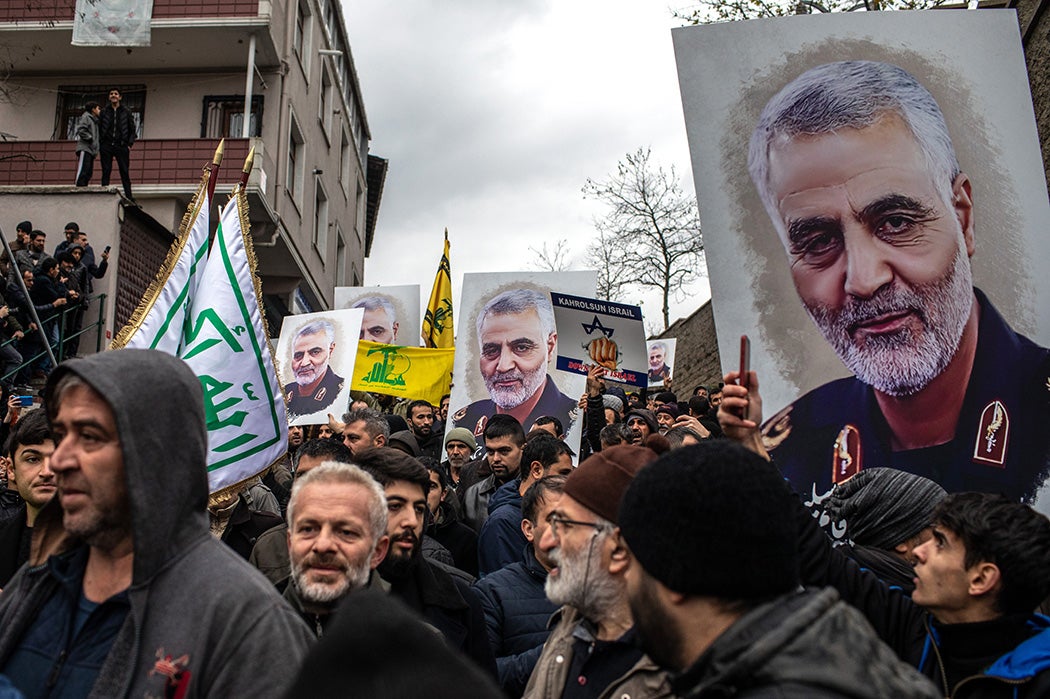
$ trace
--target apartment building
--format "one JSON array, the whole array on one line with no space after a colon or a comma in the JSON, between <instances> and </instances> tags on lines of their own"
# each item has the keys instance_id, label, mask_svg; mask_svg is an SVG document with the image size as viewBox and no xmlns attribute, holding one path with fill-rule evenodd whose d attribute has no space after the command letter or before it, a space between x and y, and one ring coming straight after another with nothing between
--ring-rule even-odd
<instances>
[{"instance_id":1,"label":"apartment building","mask_svg":"<svg viewBox=\"0 0 1050 699\"><path fill-rule=\"evenodd\" d=\"M369 254L386 171L386 160L368 154L370 133L339 0L153 0L149 47L72 46L75 0L0 0L0 229L12 240L16 223L26 218L48 234L48 251L60 241L67 221L78 221L97 253L111 244L115 269L95 288L107 294L105 334L113 333L127 318L166 255L202 171L222 137L226 138L225 157L218 175L216 205L221 205L240 176L241 164L252 146L257 151L248 183L251 226L271 333L277 333L282 315L331 308L334 286L362 284L364 258ZM73 126L88 99L106 105L109 88L118 87L135 120L138 136L129 159L135 206L123 199L115 163L110 187L101 188L98 162L91 186L76 189Z\"/></svg>"}]
</instances>

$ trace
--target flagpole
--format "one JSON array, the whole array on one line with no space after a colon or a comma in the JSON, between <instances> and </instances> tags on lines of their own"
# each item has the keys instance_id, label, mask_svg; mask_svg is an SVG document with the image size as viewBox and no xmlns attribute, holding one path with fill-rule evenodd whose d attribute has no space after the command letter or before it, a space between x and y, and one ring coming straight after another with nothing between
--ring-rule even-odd
<instances>
[{"instance_id":1,"label":"flagpole","mask_svg":"<svg viewBox=\"0 0 1050 699\"><path fill-rule=\"evenodd\" d=\"M210 172L208 187L208 193L209 201L214 201L214 193L217 182L217 172L219 169L223 158L224 146L224 137L218 145L214 153L212 161L204 167Z\"/></svg>"},{"instance_id":2,"label":"flagpole","mask_svg":"<svg viewBox=\"0 0 1050 699\"><path fill-rule=\"evenodd\" d=\"M242 172L240 180L240 185L242 189L246 187L253 165L254 157L254 146L252 146L245 160L242 168Z\"/></svg>"}]
</instances>

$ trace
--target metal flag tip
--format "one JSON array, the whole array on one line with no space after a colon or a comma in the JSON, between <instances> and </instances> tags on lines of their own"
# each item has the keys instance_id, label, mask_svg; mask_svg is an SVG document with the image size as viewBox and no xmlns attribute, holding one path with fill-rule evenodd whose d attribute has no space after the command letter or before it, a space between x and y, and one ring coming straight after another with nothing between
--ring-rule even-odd
<instances>
[{"instance_id":1,"label":"metal flag tip","mask_svg":"<svg viewBox=\"0 0 1050 699\"><path fill-rule=\"evenodd\" d=\"M242 170L243 173L247 174L251 172L253 165L254 156L255 150L254 146L252 146L244 162Z\"/></svg>"},{"instance_id":2,"label":"metal flag tip","mask_svg":"<svg viewBox=\"0 0 1050 699\"><path fill-rule=\"evenodd\" d=\"M221 164L223 158L224 146L225 139L223 137L218 145L213 156L212 163L217 166Z\"/></svg>"}]
</instances>

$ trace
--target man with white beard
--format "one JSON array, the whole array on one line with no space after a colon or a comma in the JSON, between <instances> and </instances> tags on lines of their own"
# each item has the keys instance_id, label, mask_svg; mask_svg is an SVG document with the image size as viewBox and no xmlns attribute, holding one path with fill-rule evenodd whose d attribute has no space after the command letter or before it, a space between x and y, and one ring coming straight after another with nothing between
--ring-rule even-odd
<instances>
[{"instance_id":1,"label":"man with white beard","mask_svg":"<svg viewBox=\"0 0 1050 699\"><path fill-rule=\"evenodd\" d=\"M620 501L637 472L658 458L652 449L631 445L618 445L597 453L585 460L566 480L560 501L547 517L548 526L538 545L555 566L548 573L545 589L550 601L563 607L552 617L553 627L526 688L524 699L575 697L628 696L639 699L671 696L666 674L638 648L624 577L630 559L617 526Z\"/></svg>"},{"instance_id":2,"label":"man with white beard","mask_svg":"<svg viewBox=\"0 0 1050 699\"><path fill-rule=\"evenodd\" d=\"M335 610L346 595L377 583L379 576L371 573L386 556L389 544L387 533L387 502L382 487L366 472L354 465L330 461L310 470L295 481L288 506L288 544L292 578L283 596L320 637Z\"/></svg>"},{"instance_id":3,"label":"man with white beard","mask_svg":"<svg viewBox=\"0 0 1050 699\"><path fill-rule=\"evenodd\" d=\"M1050 437L1045 427L1050 414L1050 352L1013 331L982 292L973 287L970 260L976 249L974 201L970 178L960 169L945 119L932 95L914 77L895 65L868 61L847 61L816 66L796 78L767 103L752 135L748 160L750 175L785 248L798 296L821 332L854 376L818 387L770 419L762 428L766 443L781 470L805 496L822 494L867 466L891 467L930 478L950 492L969 490L1006 493L1011 499L1032 500L1045 478Z\"/></svg>"},{"instance_id":4,"label":"man with white beard","mask_svg":"<svg viewBox=\"0 0 1050 699\"><path fill-rule=\"evenodd\" d=\"M498 413L511 415L524 426L531 426L539 416L552 416L558 418L568 434L579 413L577 401L561 393L546 371L555 354L557 337L553 308L546 293L522 287L502 292L488 301L477 316L476 326L480 358L479 369L491 399L477 401L456 412L450 419L451 426L467 428L475 437L481 436L490 417Z\"/></svg>"}]
</instances>

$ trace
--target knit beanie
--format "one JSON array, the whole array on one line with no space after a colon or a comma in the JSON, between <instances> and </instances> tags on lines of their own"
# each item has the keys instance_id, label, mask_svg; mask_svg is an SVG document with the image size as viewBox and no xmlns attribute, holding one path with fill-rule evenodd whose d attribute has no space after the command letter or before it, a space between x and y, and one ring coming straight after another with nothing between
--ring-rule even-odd
<instances>
[{"instance_id":1,"label":"knit beanie","mask_svg":"<svg viewBox=\"0 0 1050 699\"><path fill-rule=\"evenodd\" d=\"M641 408L636 408L629 411L624 418L624 424L628 423L632 417L640 417L650 427L650 433L658 433L659 425L653 412L647 409Z\"/></svg>"},{"instance_id":2,"label":"knit beanie","mask_svg":"<svg viewBox=\"0 0 1050 699\"><path fill-rule=\"evenodd\" d=\"M670 451L638 474L624 496L618 524L636 559L649 574L673 591L685 594L712 596L732 600L758 599L787 593L798 587L800 579L796 516L797 502L780 474L759 456L728 440L714 440Z\"/></svg>"},{"instance_id":3,"label":"knit beanie","mask_svg":"<svg viewBox=\"0 0 1050 699\"><path fill-rule=\"evenodd\" d=\"M661 413L669 415L674 419L677 419L679 413L676 404L664 404L657 408L655 412L657 415Z\"/></svg>"},{"instance_id":4,"label":"knit beanie","mask_svg":"<svg viewBox=\"0 0 1050 699\"><path fill-rule=\"evenodd\" d=\"M845 482L835 486L830 496L822 505L833 520L846 522L846 536L856 544L889 550L915 536L931 524L931 515L936 505L946 497L946 491L936 483L926 478L899 470L881 467L865 469Z\"/></svg>"},{"instance_id":5,"label":"knit beanie","mask_svg":"<svg viewBox=\"0 0 1050 699\"><path fill-rule=\"evenodd\" d=\"M456 427L448 432L445 438L443 446L446 448L450 441L456 441L461 442L467 445L471 452L477 450L477 442L470 430L462 427Z\"/></svg>"},{"instance_id":6,"label":"knit beanie","mask_svg":"<svg viewBox=\"0 0 1050 699\"><path fill-rule=\"evenodd\" d=\"M621 399L614 395L606 393L602 397L603 407L611 409L618 413L622 412L623 408L623 403Z\"/></svg>"},{"instance_id":7,"label":"knit beanie","mask_svg":"<svg viewBox=\"0 0 1050 699\"><path fill-rule=\"evenodd\" d=\"M656 452L645 447L630 445L616 445L596 453L584 460L567 478L563 492L602 518L614 523L618 523L620 503L627 488L638 471L658 458Z\"/></svg>"}]
</instances>

